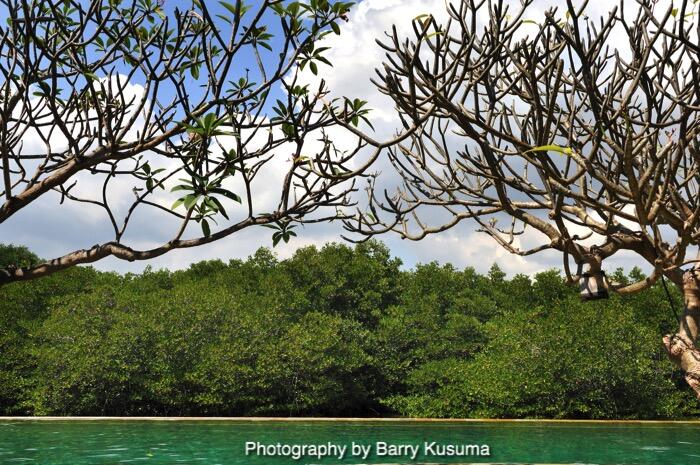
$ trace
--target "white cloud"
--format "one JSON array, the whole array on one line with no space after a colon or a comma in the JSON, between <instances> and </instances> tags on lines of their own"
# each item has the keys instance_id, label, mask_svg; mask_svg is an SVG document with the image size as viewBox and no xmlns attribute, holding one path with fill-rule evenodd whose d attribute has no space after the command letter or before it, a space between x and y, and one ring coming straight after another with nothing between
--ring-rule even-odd
<instances>
[{"instance_id":1,"label":"white cloud","mask_svg":"<svg viewBox=\"0 0 700 465\"><path fill-rule=\"evenodd\" d=\"M414 248L415 262L427 262L435 260L441 263L451 263L458 267L473 267L479 272L487 272L491 265L496 264L509 275L520 274L531 275L552 268L559 257L555 252L547 254L550 261L544 260L544 254L537 257L524 257L512 254L496 244L488 235L475 231L466 223L460 227L454 228L442 233L430 236L419 242L409 243L408 247ZM516 248L521 245L521 241L516 239L513 244Z\"/></svg>"}]
</instances>

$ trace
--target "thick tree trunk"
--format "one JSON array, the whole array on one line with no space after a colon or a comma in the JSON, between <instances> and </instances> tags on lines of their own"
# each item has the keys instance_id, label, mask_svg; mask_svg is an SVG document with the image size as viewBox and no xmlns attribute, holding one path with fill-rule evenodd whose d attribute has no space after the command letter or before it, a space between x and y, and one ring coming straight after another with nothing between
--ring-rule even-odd
<instances>
[{"instance_id":1,"label":"thick tree trunk","mask_svg":"<svg viewBox=\"0 0 700 465\"><path fill-rule=\"evenodd\" d=\"M695 392L700 400L700 351L695 346L700 326L700 269L693 269L683 274L683 290L685 307L677 333L673 335L666 335L663 339L669 358L684 371L686 381Z\"/></svg>"}]
</instances>

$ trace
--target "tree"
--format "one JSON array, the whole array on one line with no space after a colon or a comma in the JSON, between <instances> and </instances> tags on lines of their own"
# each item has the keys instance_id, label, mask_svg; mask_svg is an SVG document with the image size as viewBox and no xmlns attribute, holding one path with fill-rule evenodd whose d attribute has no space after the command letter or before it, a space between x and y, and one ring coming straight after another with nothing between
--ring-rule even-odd
<instances>
[{"instance_id":1,"label":"tree","mask_svg":"<svg viewBox=\"0 0 700 465\"><path fill-rule=\"evenodd\" d=\"M430 14L416 17L412 39L404 39L394 30L382 44L388 58L375 83L395 103L400 120L406 125L422 122L418 131L389 150L389 157L404 181L397 194L380 196L371 188L369 209L346 222L347 228L369 236L393 230L408 239L419 240L469 219L509 252L524 256L550 249L561 252L566 278L572 283L593 279L623 295L648 288L664 276L684 291L686 307L677 333L663 338L669 357L685 371L687 383L700 395L700 353L694 345L700 323L700 269L682 269L699 261L691 255L700 242L700 138L700 90L697 3L686 0L665 7L656 0L621 1L606 17L588 17L586 1L548 10L542 18L535 18L531 0L524 0L517 8L501 0L464 0L448 5L448 19L443 24ZM608 283L601 272L603 261L623 251L634 252L654 269L649 276L628 284ZM530 246L530 229L542 242ZM574 272L569 263L571 258L578 266Z\"/></svg>"},{"instance_id":2,"label":"tree","mask_svg":"<svg viewBox=\"0 0 700 465\"><path fill-rule=\"evenodd\" d=\"M30 266L40 262L40 260L38 256L25 247L2 244L0 242L0 267L5 267L9 265L13 265Z\"/></svg>"},{"instance_id":3,"label":"tree","mask_svg":"<svg viewBox=\"0 0 700 465\"><path fill-rule=\"evenodd\" d=\"M0 380L10 381L0 391L0 412L30 412L37 414L125 415L362 415L377 407L377 392L384 383L369 353L372 345L371 328L354 318L339 314L329 305L307 306L315 281L299 287L300 279L288 273L304 258L320 263L319 255L330 261L341 254L352 260L341 279L354 275L357 267L372 261L379 267L385 264L381 246L375 245L374 254L368 253L371 243L348 252L347 246L327 245L322 252L308 247L299 251L291 264L270 261L270 252L263 249L245 262L201 262L184 271L147 271L140 275L116 276L113 282L99 276L88 282L102 282L88 292L64 290L47 305L47 313L31 331L6 343L0 324L0 347L13 349L0 354ZM79 267L40 280L9 284L5 289L39 290L45 283L70 277L91 268ZM0 302L0 314L16 306L4 301ZM387 266L384 280L393 270ZM9 326L13 319L0 319Z\"/></svg>"},{"instance_id":4,"label":"tree","mask_svg":"<svg viewBox=\"0 0 700 465\"><path fill-rule=\"evenodd\" d=\"M663 357L655 334L676 324L665 305L666 295L660 283L648 291L589 304L580 301L558 271L501 279L495 266L490 276L429 262L404 271L381 243L366 242L352 249L341 244L301 248L289 259L277 260L267 248L244 260L198 262L185 270L116 274L81 265L40 279L6 284L0 300L0 415L37 415L360 416L395 415L428 417L687 418L700 412L680 376ZM626 275L614 272L619 281L641 278L639 270Z\"/></svg>"},{"instance_id":5,"label":"tree","mask_svg":"<svg viewBox=\"0 0 700 465\"><path fill-rule=\"evenodd\" d=\"M339 124L358 124L367 112L361 100L325 101L328 92L322 82L315 90L300 81L300 72L306 68L316 75L319 66L330 65L319 42L328 33L340 33L339 22L345 19L352 2L321 0L294 2L270 0L248 4L241 0L206 2L195 0L185 9L157 0L20 2L3 0L6 22L0 29L0 186L0 224L39 202L79 202L84 210L98 212L111 228L112 240L39 263L13 263L0 269L0 284L43 276L77 264L91 263L108 256L131 261L154 258L175 249L210 243L257 224L274 228L274 243L294 236L294 223L319 221L343 217L336 209L350 204L348 194L354 190L350 162L355 170L363 164L355 157L364 144L341 152L328 137L328 129ZM139 250L130 245L130 234L147 223L172 224L172 235L155 247ZM263 205L260 190L276 188L278 201ZM345 174L341 180L322 175L327 173Z\"/></svg>"},{"instance_id":6,"label":"tree","mask_svg":"<svg viewBox=\"0 0 700 465\"><path fill-rule=\"evenodd\" d=\"M523 302L514 302L514 308L484 324L489 343L472 358L460 357L432 358L406 373L408 393L389 398L387 402L405 416L456 417L617 419L632 418L675 418L692 415L697 408L689 401L691 393L678 391L672 382L671 365L659 358L658 342L653 329L643 324L635 317L636 310L626 299L615 296L611 300L592 303L580 302L570 288L566 288L558 273L548 272L537 275L529 293L536 299L533 306L518 306ZM560 295L552 300L552 288Z\"/></svg>"},{"instance_id":7,"label":"tree","mask_svg":"<svg viewBox=\"0 0 700 465\"><path fill-rule=\"evenodd\" d=\"M36 340L35 336L51 312L52 303L61 299L65 300L78 299L83 295L89 294L100 286L117 286L118 275L111 273L99 272L89 267L77 267L37 280L9 284L2 289L0 303L0 415L24 415L32 412L31 401L31 393L37 361L34 351ZM40 262L39 257L26 248L0 244L0 265L20 263L25 266Z\"/></svg>"}]
</instances>

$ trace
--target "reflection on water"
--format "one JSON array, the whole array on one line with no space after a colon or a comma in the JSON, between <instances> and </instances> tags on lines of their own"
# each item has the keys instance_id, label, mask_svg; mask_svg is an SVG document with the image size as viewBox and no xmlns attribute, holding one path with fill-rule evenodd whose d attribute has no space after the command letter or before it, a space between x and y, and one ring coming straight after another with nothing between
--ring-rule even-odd
<instances>
[{"instance_id":1,"label":"reflection on water","mask_svg":"<svg viewBox=\"0 0 700 465\"><path fill-rule=\"evenodd\" d=\"M611 464L652 464L656 465L700 463L700 424L631 424L507 422L503 423L431 423L409 422L392 423L304 422L271 422L65 421L8 421L0 424L0 464L21 463L35 463L45 465L102 465L124 463L237 465L316 464L338 464L437 463L486 463ZM419 453L416 459L370 456L361 462L357 457L292 459L288 457L273 457L245 456L245 441L257 441L268 444L320 444L324 443L373 445L379 441L395 444L415 445L435 441L441 444L488 444L491 451L490 457L427 457Z\"/></svg>"}]
</instances>

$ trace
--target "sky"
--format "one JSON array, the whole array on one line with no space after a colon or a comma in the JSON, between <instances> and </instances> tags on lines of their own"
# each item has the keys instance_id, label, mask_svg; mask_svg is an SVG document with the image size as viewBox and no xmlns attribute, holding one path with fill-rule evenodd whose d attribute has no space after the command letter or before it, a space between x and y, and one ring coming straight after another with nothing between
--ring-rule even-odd
<instances>
[{"instance_id":1,"label":"sky","mask_svg":"<svg viewBox=\"0 0 700 465\"><path fill-rule=\"evenodd\" d=\"M439 19L445 16L445 0L362 0L354 8L347 23L342 25L342 36L331 36L328 44L332 49L325 55L335 66L321 68L321 74L335 94L366 99L372 109L371 118L379 134L390 134L395 124L391 103L376 91L370 80L383 58L383 52L374 42L395 23L399 30L409 32L411 18L430 12ZM554 252L546 252L525 258L511 255L499 247L485 234L476 232L474 223L463 222L456 227L418 242L405 241L394 235L386 235L379 237L407 267L432 261L451 263L460 268L470 266L484 273L495 262L508 274L523 273L531 275L537 272L561 267L561 256ZM0 225L0 241L24 245L42 257L52 258L80 248L91 247L109 228L104 217L88 214L78 205L57 207L55 199L30 206ZM176 250L154 260L129 263L111 257L96 263L97 269L138 272L146 267L179 269L199 260L245 258L262 246L271 246L270 230L250 228L211 244L190 249ZM277 246L274 251L282 259L291 256L297 248L312 245L319 246L331 242L341 242L342 228L340 224L306 225L298 230L298 237ZM169 225L143 221L141 236L160 236ZM610 2L592 0L589 6L588 16L603 15L610 7ZM631 255L625 255L608 264L609 267L623 266L628 269L641 263ZM537 0L529 14L536 20L554 1ZM380 160L379 168L388 169ZM562 8L563 2L556 2Z\"/></svg>"}]
</instances>

